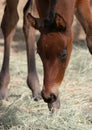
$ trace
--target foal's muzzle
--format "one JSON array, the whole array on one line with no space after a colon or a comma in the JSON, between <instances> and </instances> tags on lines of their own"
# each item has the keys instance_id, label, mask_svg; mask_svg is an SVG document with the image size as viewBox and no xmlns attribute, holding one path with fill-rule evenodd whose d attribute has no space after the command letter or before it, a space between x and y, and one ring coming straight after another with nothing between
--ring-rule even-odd
<instances>
[{"instance_id":1,"label":"foal's muzzle","mask_svg":"<svg viewBox=\"0 0 92 130\"><path fill-rule=\"evenodd\" d=\"M47 103L52 103L56 101L57 100L57 96L53 93L51 93L49 97L46 97L44 93L44 91L43 89L41 93L43 100Z\"/></svg>"}]
</instances>

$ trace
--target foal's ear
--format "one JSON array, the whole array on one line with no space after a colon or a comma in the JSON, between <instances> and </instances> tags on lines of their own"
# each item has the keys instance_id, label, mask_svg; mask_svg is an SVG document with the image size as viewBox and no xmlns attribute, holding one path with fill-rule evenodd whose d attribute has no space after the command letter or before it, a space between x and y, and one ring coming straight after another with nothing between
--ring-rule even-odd
<instances>
[{"instance_id":1,"label":"foal's ear","mask_svg":"<svg viewBox=\"0 0 92 130\"><path fill-rule=\"evenodd\" d=\"M43 21L38 18L33 17L30 12L29 14L28 12L27 18L30 24L30 26L34 27L34 28L39 30L44 27L44 25Z\"/></svg>"},{"instance_id":2,"label":"foal's ear","mask_svg":"<svg viewBox=\"0 0 92 130\"><path fill-rule=\"evenodd\" d=\"M61 31L65 31L66 29L66 23L63 17L56 13L55 16L55 21L57 29Z\"/></svg>"}]
</instances>

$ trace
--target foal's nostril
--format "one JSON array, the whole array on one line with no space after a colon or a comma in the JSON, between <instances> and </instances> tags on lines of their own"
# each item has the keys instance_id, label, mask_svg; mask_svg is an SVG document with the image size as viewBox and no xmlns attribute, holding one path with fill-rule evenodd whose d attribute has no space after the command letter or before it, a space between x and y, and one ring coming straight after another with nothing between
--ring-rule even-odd
<instances>
[{"instance_id":1,"label":"foal's nostril","mask_svg":"<svg viewBox=\"0 0 92 130\"><path fill-rule=\"evenodd\" d=\"M45 97L43 90L42 93L41 91L42 97L46 103L52 103L56 101L57 99L56 95L53 93L51 93L49 97Z\"/></svg>"},{"instance_id":2,"label":"foal's nostril","mask_svg":"<svg viewBox=\"0 0 92 130\"><path fill-rule=\"evenodd\" d=\"M57 101L56 100L57 98L55 94L53 93L50 94L51 102Z\"/></svg>"}]
</instances>

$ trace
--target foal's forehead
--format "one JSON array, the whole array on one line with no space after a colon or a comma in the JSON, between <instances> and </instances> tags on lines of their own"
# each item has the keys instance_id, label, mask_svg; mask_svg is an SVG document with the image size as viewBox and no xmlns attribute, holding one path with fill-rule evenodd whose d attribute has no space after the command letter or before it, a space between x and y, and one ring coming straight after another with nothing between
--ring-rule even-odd
<instances>
[{"instance_id":1,"label":"foal's forehead","mask_svg":"<svg viewBox=\"0 0 92 130\"><path fill-rule=\"evenodd\" d=\"M41 42L44 44L51 44L49 45L54 44L62 45L66 43L66 37L61 33L53 32L55 33L50 33L42 35L41 35L40 39L41 37Z\"/></svg>"},{"instance_id":2,"label":"foal's forehead","mask_svg":"<svg viewBox=\"0 0 92 130\"><path fill-rule=\"evenodd\" d=\"M61 51L62 51L62 49L66 47L67 43L66 41L67 41L65 37L66 36L61 35L63 34L57 33L47 33L49 34L45 34L41 35L40 39L37 45L38 45L38 51L40 48L41 52L45 52L43 53L47 52L54 55Z\"/></svg>"}]
</instances>

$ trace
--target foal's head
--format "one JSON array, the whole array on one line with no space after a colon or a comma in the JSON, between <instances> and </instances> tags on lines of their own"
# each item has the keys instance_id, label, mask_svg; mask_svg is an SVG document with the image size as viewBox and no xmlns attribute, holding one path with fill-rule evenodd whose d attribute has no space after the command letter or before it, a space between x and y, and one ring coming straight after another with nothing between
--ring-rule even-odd
<instances>
[{"instance_id":1,"label":"foal's head","mask_svg":"<svg viewBox=\"0 0 92 130\"><path fill-rule=\"evenodd\" d=\"M59 94L58 90L61 83L64 77L64 74L69 60L72 46L71 47L72 38L67 36L66 32L67 28L66 27L66 23L61 15L60 15L56 13L55 15L52 23L49 23L49 21L47 19L43 20L35 18L30 14L28 14L28 18L30 25L39 30L40 30L41 34L39 39L37 43L37 50L41 58L43 64L44 72L43 88L42 92L42 96L45 102L50 103L52 103L56 101L59 95Z\"/></svg>"}]
</instances>

